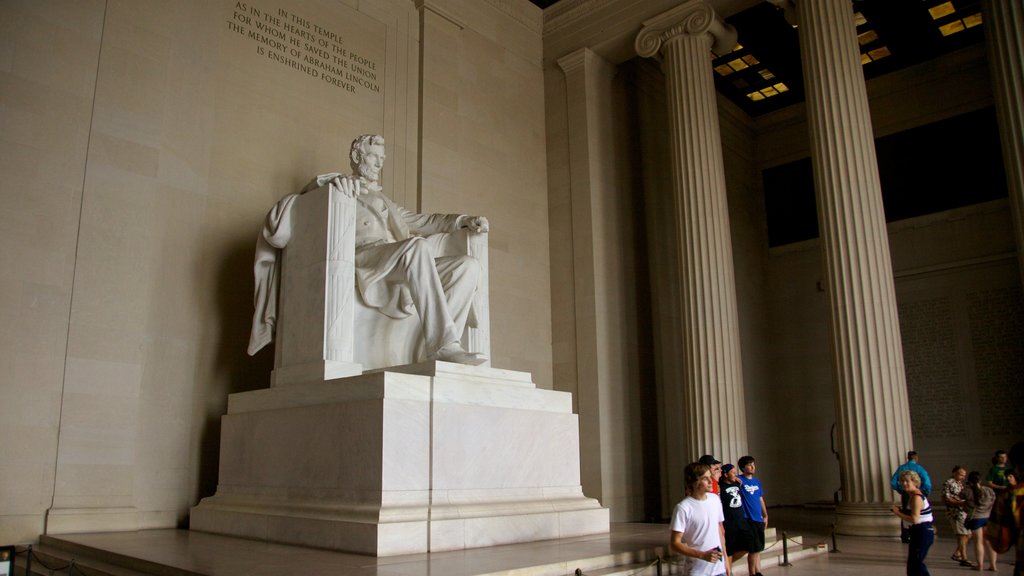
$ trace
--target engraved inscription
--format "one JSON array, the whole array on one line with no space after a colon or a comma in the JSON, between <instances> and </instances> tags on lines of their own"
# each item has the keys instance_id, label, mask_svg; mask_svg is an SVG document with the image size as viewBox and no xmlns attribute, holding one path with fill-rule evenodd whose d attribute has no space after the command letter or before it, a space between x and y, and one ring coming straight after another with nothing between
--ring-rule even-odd
<instances>
[{"instance_id":1,"label":"engraved inscription","mask_svg":"<svg viewBox=\"0 0 1024 576\"><path fill-rule=\"evenodd\" d=\"M256 54L279 65L286 66L307 76L353 94L361 92L379 93L381 89L378 63L347 44L345 36L300 14L258 3L237 1L230 9L231 13L226 22L228 30L253 44Z\"/></svg>"},{"instance_id":2,"label":"engraved inscription","mask_svg":"<svg viewBox=\"0 0 1024 576\"><path fill-rule=\"evenodd\" d=\"M948 297L900 302L899 311L908 393L913 431L916 439L960 436L967 433L964 393L961 389L954 335L952 305Z\"/></svg>"},{"instance_id":3,"label":"engraved inscription","mask_svg":"<svg viewBox=\"0 0 1024 576\"><path fill-rule=\"evenodd\" d=\"M980 402L981 428L984 435L1012 435L1016 437L1024 436L1024 420L1019 416L1024 410L1024 307L1022 293L1018 286L977 292L967 294L967 307L978 391Z\"/></svg>"}]
</instances>

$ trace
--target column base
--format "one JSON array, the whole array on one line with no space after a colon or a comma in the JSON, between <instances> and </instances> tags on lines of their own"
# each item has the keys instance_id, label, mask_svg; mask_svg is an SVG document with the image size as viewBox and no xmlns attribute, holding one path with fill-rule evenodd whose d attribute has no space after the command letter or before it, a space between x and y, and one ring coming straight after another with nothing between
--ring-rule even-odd
<instances>
[{"instance_id":1,"label":"column base","mask_svg":"<svg viewBox=\"0 0 1024 576\"><path fill-rule=\"evenodd\" d=\"M900 519L893 514L891 510L892 503L840 503L836 510L837 520L835 531L838 535L900 538Z\"/></svg>"}]
</instances>

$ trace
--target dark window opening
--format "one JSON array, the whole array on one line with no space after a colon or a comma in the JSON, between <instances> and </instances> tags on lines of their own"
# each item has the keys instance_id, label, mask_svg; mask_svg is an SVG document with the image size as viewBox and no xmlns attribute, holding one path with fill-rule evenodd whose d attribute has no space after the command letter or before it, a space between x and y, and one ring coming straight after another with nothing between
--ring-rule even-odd
<instances>
[{"instance_id":1,"label":"dark window opening","mask_svg":"<svg viewBox=\"0 0 1024 576\"><path fill-rule=\"evenodd\" d=\"M997 124L994 108L990 107L877 139L875 143L886 221L891 222L954 209L1006 197L1007 191ZM762 174L770 246L774 247L819 237L811 158L803 159L764 170Z\"/></svg>"}]
</instances>

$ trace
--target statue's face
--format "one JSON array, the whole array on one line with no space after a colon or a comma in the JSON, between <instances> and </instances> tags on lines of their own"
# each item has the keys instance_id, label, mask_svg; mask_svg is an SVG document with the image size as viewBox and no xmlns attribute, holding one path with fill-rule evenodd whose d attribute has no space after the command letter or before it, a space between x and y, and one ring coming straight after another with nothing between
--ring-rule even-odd
<instances>
[{"instance_id":1,"label":"statue's face","mask_svg":"<svg viewBox=\"0 0 1024 576\"><path fill-rule=\"evenodd\" d=\"M385 150L383 145L370 145L363 149L358 168L359 175L368 180L374 182L378 181L386 157Z\"/></svg>"}]
</instances>

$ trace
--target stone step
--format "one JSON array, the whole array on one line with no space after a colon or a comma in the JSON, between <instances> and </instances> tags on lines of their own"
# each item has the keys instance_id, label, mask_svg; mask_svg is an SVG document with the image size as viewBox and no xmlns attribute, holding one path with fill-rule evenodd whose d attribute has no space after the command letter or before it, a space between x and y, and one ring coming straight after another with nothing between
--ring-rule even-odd
<instances>
[{"instance_id":1,"label":"stone step","mask_svg":"<svg viewBox=\"0 0 1024 576\"><path fill-rule=\"evenodd\" d=\"M570 562L562 563L563 571L553 574L578 574L582 576L649 576L682 574L682 569L678 561L668 556L666 546L649 549L645 557L633 562L627 562L628 558L622 557L591 558L575 565ZM792 563L802 558L828 552L827 546L823 543L807 546L803 546L803 538L799 535L787 535L788 561ZM783 543L777 538L775 529L771 528L766 531L766 546L762 554L762 566L783 565ZM739 561L733 569L734 576L749 576L745 558Z\"/></svg>"},{"instance_id":2,"label":"stone step","mask_svg":"<svg viewBox=\"0 0 1024 576\"><path fill-rule=\"evenodd\" d=\"M40 544L32 547L31 570L30 574L42 576L62 576L72 574L72 562L75 575L87 574L91 576L144 576L149 573L129 569L92 558L82 554L72 554L62 549ZM28 563L27 555L23 554L16 558L14 574L23 575Z\"/></svg>"},{"instance_id":3,"label":"stone step","mask_svg":"<svg viewBox=\"0 0 1024 576\"><path fill-rule=\"evenodd\" d=\"M671 560L663 560L660 572L656 561L637 563L593 570L582 570L576 574L583 576L656 576L660 575L665 576L683 574L680 565ZM803 558L828 552L827 547L823 544L817 547L802 548L798 550L789 550L789 562L793 563ZM782 564L782 555L777 555L762 556L762 567L780 565ZM741 559L733 568L733 576L749 576L745 559ZM566 575L573 572L565 572Z\"/></svg>"},{"instance_id":4,"label":"stone step","mask_svg":"<svg viewBox=\"0 0 1024 576\"><path fill-rule=\"evenodd\" d=\"M667 556L667 545L645 549L625 551L619 553L580 558L575 560L561 561L544 565L532 566L528 569L517 568L512 570L493 572L479 576L522 576L526 573L530 576L562 576L575 573L588 575L595 574L600 574L609 569L626 566L638 566L655 565L658 559Z\"/></svg>"},{"instance_id":5,"label":"stone step","mask_svg":"<svg viewBox=\"0 0 1024 576\"><path fill-rule=\"evenodd\" d=\"M32 574L51 576L70 574L69 564L74 561L76 575L87 574L91 576L202 576L198 573L160 564L72 542L46 535L41 535L39 543L33 547ZM25 555L20 555L16 563L22 572L15 572L22 575L26 562Z\"/></svg>"},{"instance_id":6,"label":"stone step","mask_svg":"<svg viewBox=\"0 0 1024 576\"><path fill-rule=\"evenodd\" d=\"M137 533L115 534L103 539L89 539L87 544L71 535L67 537L43 535L34 549L33 575L65 576L70 572L65 568L74 558L77 576L199 576L198 567L216 564L209 556L210 549L236 551L251 545L251 541L186 532L183 540L180 531L143 531ZM679 573L679 568L671 560L668 549L669 525L641 525L641 529L633 528L619 531L619 536L609 549L607 539L599 536L567 539L555 547L564 552L552 553L549 546L528 564L517 562L514 567L482 572L465 572L481 576L564 576L578 573L584 576L657 576L660 560L662 576ZM788 558L791 563L808 555L826 552L825 546L803 546L803 537L791 534L787 539ZM781 564L783 546L776 536L782 534L770 528L762 562L765 567ZM274 545L277 555L293 556L294 551L306 549ZM746 576L746 562L741 560L733 574ZM18 575L23 575L25 554L18 556ZM167 553L171 550L180 555L170 560ZM150 560L127 555L143 551L142 556ZM111 546L111 538L120 544ZM156 563L158 558L170 564ZM216 543L207 542L209 538L217 539ZM93 542L107 542L94 547ZM61 569L51 572L48 567Z\"/></svg>"}]
</instances>

